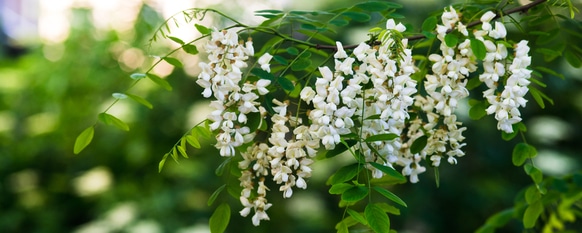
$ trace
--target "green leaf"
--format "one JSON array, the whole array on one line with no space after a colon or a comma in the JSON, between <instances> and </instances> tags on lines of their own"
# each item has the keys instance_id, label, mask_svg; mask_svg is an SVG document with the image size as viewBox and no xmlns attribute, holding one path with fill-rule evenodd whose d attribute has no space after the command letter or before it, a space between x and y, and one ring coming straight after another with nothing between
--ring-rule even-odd
<instances>
[{"instance_id":1,"label":"green leaf","mask_svg":"<svg viewBox=\"0 0 582 233\"><path fill-rule=\"evenodd\" d=\"M355 220L363 225L368 225L368 223L365 217L360 213L352 209L347 208L347 213Z\"/></svg>"},{"instance_id":2,"label":"green leaf","mask_svg":"<svg viewBox=\"0 0 582 233\"><path fill-rule=\"evenodd\" d=\"M118 100L125 99L128 97L126 94L120 93L112 93L112 97L116 98L114 99L120 99Z\"/></svg>"},{"instance_id":3,"label":"green leaf","mask_svg":"<svg viewBox=\"0 0 582 233\"><path fill-rule=\"evenodd\" d=\"M405 207L407 207L407 204L400 198L398 196L391 192L390 191L378 186L374 186L373 189L377 192L381 194L390 200Z\"/></svg>"},{"instance_id":4,"label":"green leaf","mask_svg":"<svg viewBox=\"0 0 582 233\"><path fill-rule=\"evenodd\" d=\"M230 221L230 216L231 212L230 207L227 203L222 203L222 204L218 206L212 215L209 220L209 225L211 233L223 233L226 229Z\"/></svg>"},{"instance_id":5,"label":"green leaf","mask_svg":"<svg viewBox=\"0 0 582 233\"><path fill-rule=\"evenodd\" d=\"M181 45L184 45L184 42L180 39L176 37L170 36L168 36L168 38L177 43Z\"/></svg>"},{"instance_id":6,"label":"green leaf","mask_svg":"<svg viewBox=\"0 0 582 233\"><path fill-rule=\"evenodd\" d=\"M187 135L185 138L188 143L189 144L193 147L199 149L201 148L201 145L199 141L195 136L191 135Z\"/></svg>"},{"instance_id":7,"label":"green leaf","mask_svg":"<svg viewBox=\"0 0 582 233\"><path fill-rule=\"evenodd\" d=\"M387 134L383 134L373 135L365 139L364 142L384 141L390 141L399 137L399 135L391 133L385 133Z\"/></svg>"},{"instance_id":8,"label":"green leaf","mask_svg":"<svg viewBox=\"0 0 582 233\"><path fill-rule=\"evenodd\" d=\"M581 57L576 54L573 50L566 50L564 53L564 57L568 63L572 66L576 68L580 68L582 66L582 62Z\"/></svg>"},{"instance_id":9,"label":"green leaf","mask_svg":"<svg viewBox=\"0 0 582 233\"><path fill-rule=\"evenodd\" d=\"M124 122L110 114L103 112L98 115L99 120L108 125L112 125L120 129L125 131L129 131L129 126Z\"/></svg>"},{"instance_id":10,"label":"green leaf","mask_svg":"<svg viewBox=\"0 0 582 233\"><path fill-rule=\"evenodd\" d=\"M163 57L162 59L170 64L175 67L179 68L183 67L182 63L177 59L176 58L168 57Z\"/></svg>"},{"instance_id":11,"label":"green leaf","mask_svg":"<svg viewBox=\"0 0 582 233\"><path fill-rule=\"evenodd\" d=\"M329 188L329 193L332 194L341 194L347 190L353 187L354 187L354 185L347 183L340 183L332 185L330 189Z\"/></svg>"},{"instance_id":12,"label":"green leaf","mask_svg":"<svg viewBox=\"0 0 582 233\"><path fill-rule=\"evenodd\" d=\"M541 183L543 179L543 175L541 171L537 168L534 166L530 164L525 164L524 167L524 169L527 175L529 175L536 184L537 184Z\"/></svg>"},{"instance_id":13,"label":"green leaf","mask_svg":"<svg viewBox=\"0 0 582 233\"><path fill-rule=\"evenodd\" d=\"M189 158L185 149L183 146L177 146L177 149L184 158Z\"/></svg>"},{"instance_id":14,"label":"green leaf","mask_svg":"<svg viewBox=\"0 0 582 233\"><path fill-rule=\"evenodd\" d=\"M450 34L446 34L446 36L444 38L445 42L448 47L453 47L454 49L458 43L458 39L457 35L456 35L452 33L448 33Z\"/></svg>"},{"instance_id":15,"label":"green leaf","mask_svg":"<svg viewBox=\"0 0 582 233\"><path fill-rule=\"evenodd\" d=\"M269 72L266 71L259 68L253 68L251 71L251 73L262 79L264 79L271 80L271 81L275 80L275 76Z\"/></svg>"},{"instance_id":16,"label":"green leaf","mask_svg":"<svg viewBox=\"0 0 582 233\"><path fill-rule=\"evenodd\" d=\"M94 135L94 126L90 126L81 132L77 137L75 141L74 148L74 154L78 154L91 143L92 140Z\"/></svg>"},{"instance_id":17,"label":"green leaf","mask_svg":"<svg viewBox=\"0 0 582 233\"><path fill-rule=\"evenodd\" d=\"M470 45L472 50L475 55L479 60L483 60L485 58L487 51L485 46L483 42L477 39L473 38L471 38L470 41Z\"/></svg>"},{"instance_id":18,"label":"green leaf","mask_svg":"<svg viewBox=\"0 0 582 233\"><path fill-rule=\"evenodd\" d=\"M537 154L537 150L532 146L528 144L524 143L519 143L514 147L512 155L512 161L515 166L520 166L524 164L526 160L530 158L534 158Z\"/></svg>"},{"instance_id":19,"label":"green leaf","mask_svg":"<svg viewBox=\"0 0 582 233\"><path fill-rule=\"evenodd\" d=\"M364 13L360 12L349 11L341 14L341 15L346 17L352 20L359 22L368 22L371 18L369 14Z\"/></svg>"},{"instance_id":20,"label":"green leaf","mask_svg":"<svg viewBox=\"0 0 582 233\"><path fill-rule=\"evenodd\" d=\"M293 91L295 89L295 85L288 79L284 77L279 77L277 80L278 82L284 90L289 91Z\"/></svg>"},{"instance_id":21,"label":"green leaf","mask_svg":"<svg viewBox=\"0 0 582 233\"><path fill-rule=\"evenodd\" d=\"M543 211L544 210L543 205L540 200L538 200L532 204L527 207L524 213L523 217L523 221L524 227L529 229L534 227L537 220Z\"/></svg>"},{"instance_id":22,"label":"green leaf","mask_svg":"<svg viewBox=\"0 0 582 233\"><path fill-rule=\"evenodd\" d=\"M291 66L291 70L294 71L301 71L306 69L310 66L312 62L311 59L297 59Z\"/></svg>"},{"instance_id":23,"label":"green leaf","mask_svg":"<svg viewBox=\"0 0 582 233\"><path fill-rule=\"evenodd\" d=\"M293 55L298 55L299 53L298 49L294 47L288 47L286 50L288 54Z\"/></svg>"},{"instance_id":24,"label":"green leaf","mask_svg":"<svg viewBox=\"0 0 582 233\"><path fill-rule=\"evenodd\" d=\"M396 215L400 215L400 209L397 208L391 205L386 203L387 202L381 202L379 203L375 203L376 206L380 207L383 211L387 213Z\"/></svg>"},{"instance_id":25,"label":"green leaf","mask_svg":"<svg viewBox=\"0 0 582 233\"><path fill-rule=\"evenodd\" d=\"M153 105L148 101L138 96L132 94L126 93L127 96L133 100L147 107L147 108L152 109L153 107Z\"/></svg>"},{"instance_id":26,"label":"green leaf","mask_svg":"<svg viewBox=\"0 0 582 233\"><path fill-rule=\"evenodd\" d=\"M199 52L196 46L191 44L185 44L187 45L183 45L182 48L185 52L189 54L194 55L198 54Z\"/></svg>"},{"instance_id":27,"label":"green leaf","mask_svg":"<svg viewBox=\"0 0 582 233\"><path fill-rule=\"evenodd\" d=\"M413 154L416 154L420 152L426 147L428 138L426 135L423 135L415 140L412 144L410 148L410 152Z\"/></svg>"},{"instance_id":28,"label":"green leaf","mask_svg":"<svg viewBox=\"0 0 582 233\"><path fill-rule=\"evenodd\" d=\"M532 204L537 201L541 199L541 194L538 189L534 186L533 185L529 187L526 190L525 195L525 199L527 204Z\"/></svg>"},{"instance_id":29,"label":"green leaf","mask_svg":"<svg viewBox=\"0 0 582 233\"><path fill-rule=\"evenodd\" d=\"M438 22L437 17L433 16L431 17L427 17L429 18L425 19L422 25L422 31L428 32L432 32L435 29ZM453 46L448 46L451 47Z\"/></svg>"},{"instance_id":30,"label":"green leaf","mask_svg":"<svg viewBox=\"0 0 582 233\"><path fill-rule=\"evenodd\" d=\"M390 231L390 221L387 214L379 207L376 204L370 203L366 206L364 213L367 220L371 229L376 233L385 233Z\"/></svg>"},{"instance_id":31,"label":"green leaf","mask_svg":"<svg viewBox=\"0 0 582 233\"><path fill-rule=\"evenodd\" d=\"M340 168L329 178L328 183L328 184L333 185L347 181L348 181L355 177L361 170L361 165L357 163L355 163Z\"/></svg>"},{"instance_id":32,"label":"green leaf","mask_svg":"<svg viewBox=\"0 0 582 233\"><path fill-rule=\"evenodd\" d=\"M213 204L221 192L225 189L226 185L227 184L223 184L223 185L216 189L213 193L209 198L207 202L207 205L210 206Z\"/></svg>"},{"instance_id":33,"label":"green leaf","mask_svg":"<svg viewBox=\"0 0 582 233\"><path fill-rule=\"evenodd\" d=\"M226 159L216 168L215 173L218 176L222 176L226 167L230 164L231 160L232 157L230 157Z\"/></svg>"},{"instance_id":34,"label":"green leaf","mask_svg":"<svg viewBox=\"0 0 582 233\"><path fill-rule=\"evenodd\" d=\"M283 57L278 55L274 55L273 57L273 61L274 60L280 64L286 66L288 65L288 61Z\"/></svg>"},{"instance_id":35,"label":"green leaf","mask_svg":"<svg viewBox=\"0 0 582 233\"><path fill-rule=\"evenodd\" d=\"M138 80L146 77L146 74L140 73L134 73L130 75L130 78L134 80Z\"/></svg>"},{"instance_id":36,"label":"green leaf","mask_svg":"<svg viewBox=\"0 0 582 233\"><path fill-rule=\"evenodd\" d=\"M211 33L212 31L208 28L204 26L199 24L195 24L195 28L203 35L206 35Z\"/></svg>"},{"instance_id":37,"label":"green leaf","mask_svg":"<svg viewBox=\"0 0 582 233\"><path fill-rule=\"evenodd\" d=\"M336 18L338 19L335 19L329 22L329 23L338 27L342 27L348 25L349 23L349 21L342 19Z\"/></svg>"},{"instance_id":38,"label":"green leaf","mask_svg":"<svg viewBox=\"0 0 582 233\"><path fill-rule=\"evenodd\" d=\"M173 90L172 89L171 85L166 81L168 80L163 79L156 75L149 73L147 75L148 78L158 85L169 91Z\"/></svg>"},{"instance_id":39,"label":"green leaf","mask_svg":"<svg viewBox=\"0 0 582 233\"><path fill-rule=\"evenodd\" d=\"M366 197L369 193L369 189L367 187L363 186L354 186L341 194L341 200L352 203L355 202L359 201Z\"/></svg>"},{"instance_id":40,"label":"green leaf","mask_svg":"<svg viewBox=\"0 0 582 233\"><path fill-rule=\"evenodd\" d=\"M159 162L158 166L158 170L159 174L161 172L166 161L168 156L169 156L169 153L166 153L163 157L161 161Z\"/></svg>"},{"instance_id":41,"label":"green leaf","mask_svg":"<svg viewBox=\"0 0 582 233\"><path fill-rule=\"evenodd\" d=\"M486 109L487 107L485 102L483 101L479 101L478 103L472 106L471 107L469 111L469 115L472 120L478 120L485 116L486 114Z\"/></svg>"},{"instance_id":42,"label":"green leaf","mask_svg":"<svg viewBox=\"0 0 582 233\"><path fill-rule=\"evenodd\" d=\"M179 163L178 158L178 154L176 153L178 153L175 147L170 151L170 154L173 160L177 163Z\"/></svg>"},{"instance_id":43,"label":"green leaf","mask_svg":"<svg viewBox=\"0 0 582 233\"><path fill-rule=\"evenodd\" d=\"M394 169L390 167L374 162L370 162L369 164L373 166L375 168L381 171L388 176L395 178L396 178L399 180L405 181L406 179L402 174L398 172Z\"/></svg>"}]
</instances>

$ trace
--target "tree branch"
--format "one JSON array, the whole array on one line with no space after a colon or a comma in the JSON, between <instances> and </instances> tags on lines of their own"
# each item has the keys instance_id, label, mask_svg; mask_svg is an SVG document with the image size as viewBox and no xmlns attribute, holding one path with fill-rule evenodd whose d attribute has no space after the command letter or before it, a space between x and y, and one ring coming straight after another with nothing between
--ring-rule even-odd
<instances>
[{"instance_id":1,"label":"tree branch","mask_svg":"<svg viewBox=\"0 0 582 233\"><path fill-rule=\"evenodd\" d=\"M518 12L525 13L530 9L547 1L548 0L536 0L531 3L510 9L502 12L502 14L496 14L493 20L500 18L507 15L513 14ZM314 47L317 49L324 49L337 50L337 46L327 45L322 45L318 44ZM422 34L414 35L406 38L410 41L424 39L427 37ZM477 20L467 24L467 28L472 27L482 24L481 20ZM354 49L359 45L347 45L342 47L345 49ZM375 41L374 44L380 44L380 41ZM447 31L448 34L451 30Z\"/></svg>"}]
</instances>

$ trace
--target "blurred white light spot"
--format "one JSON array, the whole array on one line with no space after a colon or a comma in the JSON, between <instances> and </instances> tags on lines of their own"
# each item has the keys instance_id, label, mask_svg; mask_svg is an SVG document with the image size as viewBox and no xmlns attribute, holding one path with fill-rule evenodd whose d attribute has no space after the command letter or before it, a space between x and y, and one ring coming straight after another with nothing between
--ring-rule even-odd
<instances>
[{"instance_id":1,"label":"blurred white light spot","mask_svg":"<svg viewBox=\"0 0 582 233\"><path fill-rule=\"evenodd\" d=\"M44 112L46 113L41 113L30 116L26 119L25 123L25 127L27 134L33 136L51 132L57 128L58 122L58 118L57 114L49 112Z\"/></svg>"},{"instance_id":2,"label":"blurred white light spot","mask_svg":"<svg viewBox=\"0 0 582 233\"><path fill-rule=\"evenodd\" d=\"M557 151L551 150L542 150L538 152L538 156L534 158L534 164L540 169L541 169L544 174L559 176L567 174L573 171L578 168L574 159L564 154Z\"/></svg>"},{"instance_id":3,"label":"blurred white light spot","mask_svg":"<svg viewBox=\"0 0 582 233\"><path fill-rule=\"evenodd\" d=\"M99 194L108 190L112 183L112 175L110 171L105 167L96 167L88 171L73 180L73 185L76 192L80 196L90 196L94 195Z\"/></svg>"},{"instance_id":4,"label":"blurred white light spot","mask_svg":"<svg viewBox=\"0 0 582 233\"><path fill-rule=\"evenodd\" d=\"M528 133L535 139L542 143L549 144L553 144L558 141L563 140L567 138L571 135L571 127L565 122L556 117L548 116L539 116L541 117L536 117L527 122L528 128Z\"/></svg>"},{"instance_id":5,"label":"blurred white light spot","mask_svg":"<svg viewBox=\"0 0 582 233\"><path fill-rule=\"evenodd\" d=\"M122 203L117 205L112 209L106 213L105 217L105 221L107 221L113 228L120 229L126 226L130 223L136 218L138 209L134 203Z\"/></svg>"},{"instance_id":6,"label":"blurred white light spot","mask_svg":"<svg viewBox=\"0 0 582 233\"><path fill-rule=\"evenodd\" d=\"M29 191L36 189L38 182L38 174L34 171L30 169L27 169L11 174L9 178L12 191L19 193Z\"/></svg>"},{"instance_id":7,"label":"blurred white light spot","mask_svg":"<svg viewBox=\"0 0 582 233\"><path fill-rule=\"evenodd\" d=\"M136 223L127 230L127 232L132 233L159 233L163 232L163 230L159 223L156 222L152 220L142 220Z\"/></svg>"},{"instance_id":8,"label":"blurred white light spot","mask_svg":"<svg viewBox=\"0 0 582 233\"><path fill-rule=\"evenodd\" d=\"M129 72L133 71L141 67L143 64L145 60L144 54L143 54L142 50L134 48L129 48L122 52L118 59L120 63L121 67L124 71Z\"/></svg>"}]
</instances>

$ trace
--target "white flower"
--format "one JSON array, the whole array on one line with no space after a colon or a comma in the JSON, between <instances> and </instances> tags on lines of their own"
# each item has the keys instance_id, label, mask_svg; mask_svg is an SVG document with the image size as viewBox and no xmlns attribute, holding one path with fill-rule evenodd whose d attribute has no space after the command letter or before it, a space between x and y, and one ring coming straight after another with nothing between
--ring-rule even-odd
<instances>
[{"instance_id":1,"label":"white flower","mask_svg":"<svg viewBox=\"0 0 582 233\"><path fill-rule=\"evenodd\" d=\"M341 42L337 41L336 40L337 51L334 55L334 58L337 59L343 58L347 58L348 56L345 51Z\"/></svg>"},{"instance_id":2,"label":"white flower","mask_svg":"<svg viewBox=\"0 0 582 233\"><path fill-rule=\"evenodd\" d=\"M270 85L271 81L266 79L261 79L257 81L256 86L258 91L260 95L264 95L270 92L269 91L269 90L265 88L269 85Z\"/></svg>"},{"instance_id":3,"label":"white flower","mask_svg":"<svg viewBox=\"0 0 582 233\"><path fill-rule=\"evenodd\" d=\"M386 29L399 31L400 32L404 32L406 29L406 27L401 23L396 24L394 20L395 19L388 19L386 23Z\"/></svg>"},{"instance_id":4,"label":"white flower","mask_svg":"<svg viewBox=\"0 0 582 233\"><path fill-rule=\"evenodd\" d=\"M268 53L266 53L262 55L258 60L259 65L260 65L262 70L264 70L268 72L270 72L270 65L269 63L273 56Z\"/></svg>"},{"instance_id":5,"label":"white flower","mask_svg":"<svg viewBox=\"0 0 582 233\"><path fill-rule=\"evenodd\" d=\"M481 16L480 21L483 22L489 22L497 15L491 11L487 11L486 13Z\"/></svg>"}]
</instances>

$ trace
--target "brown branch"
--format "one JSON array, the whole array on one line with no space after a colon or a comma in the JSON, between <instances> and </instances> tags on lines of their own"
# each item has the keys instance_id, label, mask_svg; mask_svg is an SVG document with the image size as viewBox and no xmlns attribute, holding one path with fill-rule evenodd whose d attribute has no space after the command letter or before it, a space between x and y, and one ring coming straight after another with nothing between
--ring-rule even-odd
<instances>
[{"instance_id":1,"label":"brown branch","mask_svg":"<svg viewBox=\"0 0 582 233\"><path fill-rule=\"evenodd\" d=\"M496 14L493 20L500 18L507 15L513 14L518 12L525 13L530 9L547 1L548 0L537 0L528 4L510 9L502 12L502 14ZM427 37L422 34L414 35L406 38L410 41L424 39ZM338 48L335 46L327 45L323 45L317 44L315 48L318 49L328 49L335 50ZM477 20L467 24L468 28L476 26L482 24L481 20ZM345 49L354 49L359 45L348 45L342 47ZM374 44L380 44L380 41L374 41ZM449 30L448 33L453 30Z\"/></svg>"}]
</instances>

